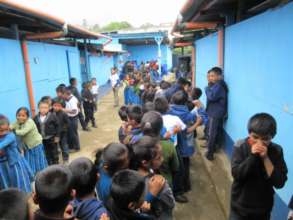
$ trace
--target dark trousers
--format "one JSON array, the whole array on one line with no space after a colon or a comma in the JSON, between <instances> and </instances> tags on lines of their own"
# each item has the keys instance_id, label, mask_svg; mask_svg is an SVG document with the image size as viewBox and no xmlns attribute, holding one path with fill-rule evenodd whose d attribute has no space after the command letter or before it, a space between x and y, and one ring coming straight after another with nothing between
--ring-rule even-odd
<instances>
[{"instance_id":1,"label":"dark trousers","mask_svg":"<svg viewBox=\"0 0 293 220\"><path fill-rule=\"evenodd\" d=\"M78 131L78 116L74 116L76 117L69 117L69 121L68 136L68 144L70 149L80 150L80 145Z\"/></svg>"},{"instance_id":2,"label":"dark trousers","mask_svg":"<svg viewBox=\"0 0 293 220\"><path fill-rule=\"evenodd\" d=\"M98 109L98 94L94 95L94 111L95 113Z\"/></svg>"},{"instance_id":3,"label":"dark trousers","mask_svg":"<svg viewBox=\"0 0 293 220\"><path fill-rule=\"evenodd\" d=\"M94 115L94 104L92 103L85 103L84 101L83 107L84 105L85 121L86 127L88 124L90 120L92 124L92 126L96 126Z\"/></svg>"},{"instance_id":4,"label":"dark trousers","mask_svg":"<svg viewBox=\"0 0 293 220\"><path fill-rule=\"evenodd\" d=\"M222 142L223 136L223 118L217 118L209 117L209 120L207 130L208 138L207 142L208 154L209 156L213 156L217 149L217 146L220 147Z\"/></svg>"},{"instance_id":5,"label":"dark trousers","mask_svg":"<svg viewBox=\"0 0 293 220\"><path fill-rule=\"evenodd\" d=\"M82 110L81 108L78 114L78 118L82 127L82 128L84 131L87 127L87 125L86 125L84 116L82 112Z\"/></svg>"},{"instance_id":6,"label":"dark trousers","mask_svg":"<svg viewBox=\"0 0 293 220\"><path fill-rule=\"evenodd\" d=\"M60 140L59 145L62 153L62 157L63 161L67 161L69 160L69 156L68 141L68 132L61 132L60 136Z\"/></svg>"},{"instance_id":7,"label":"dark trousers","mask_svg":"<svg viewBox=\"0 0 293 220\"><path fill-rule=\"evenodd\" d=\"M54 138L50 138L52 139L47 139L43 140L43 143L46 157L48 164L49 165L58 164L59 162L58 148L58 144L54 142Z\"/></svg>"},{"instance_id":8,"label":"dark trousers","mask_svg":"<svg viewBox=\"0 0 293 220\"><path fill-rule=\"evenodd\" d=\"M250 215L244 216L239 213L235 210L231 209L230 214L229 220L270 220L270 214L254 215Z\"/></svg>"}]
</instances>

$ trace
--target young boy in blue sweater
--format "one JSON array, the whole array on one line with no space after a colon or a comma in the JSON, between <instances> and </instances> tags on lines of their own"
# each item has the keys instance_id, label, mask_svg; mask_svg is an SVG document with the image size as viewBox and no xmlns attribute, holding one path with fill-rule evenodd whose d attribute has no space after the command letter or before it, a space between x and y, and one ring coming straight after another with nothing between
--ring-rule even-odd
<instances>
[{"instance_id":1,"label":"young boy in blue sweater","mask_svg":"<svg viewBox=\"0 0 293 220\"><path fill-rule=\"evenodd\" d=\"M223 133L223 125L224 119L227 114L227 97L228 89L223 77L222 69L218 67L215 67L208 71L209 79L208 85L205 89L207 100L207 104L206 111L208 115L209 120L208 121L208 127L207 134L208 138L207 145L208 150L205 157L209 160L213 160L217 145L220 146Z\"/></svg>"}]
</instances>

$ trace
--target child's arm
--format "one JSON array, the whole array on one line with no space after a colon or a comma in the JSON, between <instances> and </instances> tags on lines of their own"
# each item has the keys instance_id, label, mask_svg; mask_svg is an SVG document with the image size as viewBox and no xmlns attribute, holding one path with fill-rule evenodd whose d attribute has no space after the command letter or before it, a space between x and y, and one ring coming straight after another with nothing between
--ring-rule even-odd
<instances>
[{"instance_id":1,"label":"child's arm","mask_svg":"<svg viewBox=\"0 0 293 220\"><path fill-rule=\"evenodd\" d=\"M149 184L148 188L148 192L145 197L145 201L150 203L151 202L156 198L163 188L165 183L165 178L163 176L159 175L153 175L149 180L148 184Z\"/></svg>"},{"instance_id":2,"label":"child's arm","mask_svg":"<svg viewBox=\"0 0 293 220\"><path fill-rule=\"evenodd\" d=\"M15 137L12 133L8 133L5 137L0 139L0 150L1 150L7 147L15 141Z\"/></svg>"},{"instance_id":3,"label":"child's arm","mask_svg":"<svg viewBox=\"0 0 293 220\"><path fill-rule=\"evenodd\" d=\"M14 127L14 131L16 135L20 136L24 136L31 131L34 127L34 122L32 121L28 121L21 126L23 127L16 126Z\"/></svg>"},{"instance_id":4,"label":"child's arm","mask_svg":"<svg viewBox=\"0 0 293 220\"><path fill-rule=\"evenodd\" d=\"M209 101L216 101L218 100L223 96L224 90L220 84L217 83L212 86L205 87L207 88L205 90L207 98Z\"/></svg>"},{"instance_id":5,"label":"child's arm","mask_svg":"<svg viewBox=\"0 0 293 220\"><path fill-rule=\"evenodd\" d=\"M173 209L175 206L175 201L173 193L170 187L166 181L165 184L162 190L158 196L158 197L161 202L165 204L165 206L169 208L169 209Z\"/></svg>"},{"instance_id":6,"label":"child's arm","mask_svg":"<svg viewBox=\"0 0 293 220\"><path fill-rule=\"evenodd\" d=\"M192 126L187 129L187 133L190 133L196 130L196 128L200 126L202 124L202 120L201 117L197 117L196 121Z\"/></svg>"}]
</instances>

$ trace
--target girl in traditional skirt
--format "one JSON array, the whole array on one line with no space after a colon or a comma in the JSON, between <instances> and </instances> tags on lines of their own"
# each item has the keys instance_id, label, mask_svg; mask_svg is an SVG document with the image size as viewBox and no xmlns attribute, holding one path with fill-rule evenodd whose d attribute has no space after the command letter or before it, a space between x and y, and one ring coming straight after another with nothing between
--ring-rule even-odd
<instances>
[{"instance_id":1,"label":"girl in traditional skirt","mask_svg":"<svg viewBox=\"0 0 293 220\"><path fill-rule=\"evenodd\" d=\"M44 148L42 142L42 137L38 131L38 130L34 122L29 116L29 111L26 107L22 107L17 110L16 115L17 121L13 124L11 126L17 136L19 136L25 147L24 148L24 155L34 173L35 174L48 166L44 151Z\"/></svg>"},{"instance_id":2,"label":"girl in traditional skirt","mask_svg":"<svg viewBox=\"0 0 293 220\"><path fill-rule=\"evenodd\" d=\"M22 191L27 192L31 192L31 183L33 180L33 174L26 160L22 156L19 151L18 144L16 137L14 133L10 131L8 119L4 116L0 114L0 153L4 159L5 160L1 162L0 171L3 180L3 188L11 187L20 189Z\"/></svg>"}]
</instances>

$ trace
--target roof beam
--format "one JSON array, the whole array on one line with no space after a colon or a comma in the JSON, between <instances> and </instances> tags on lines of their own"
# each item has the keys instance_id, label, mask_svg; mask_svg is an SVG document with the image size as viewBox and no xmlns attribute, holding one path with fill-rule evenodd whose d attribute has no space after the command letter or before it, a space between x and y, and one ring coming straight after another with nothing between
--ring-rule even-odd
<instances>
[{"instance_id":1,"label":"roof beam","mask_svg":"<svg viewBox=\"0 0 293 220\"><path fill-rule=\"evenodd\" d=\"M180 25L180 29L183 30L190 30L207 29L216 29L217 27L220 23L221 22L186 22L188 23L184 23Z\"/></svg>"}]
</instances>

